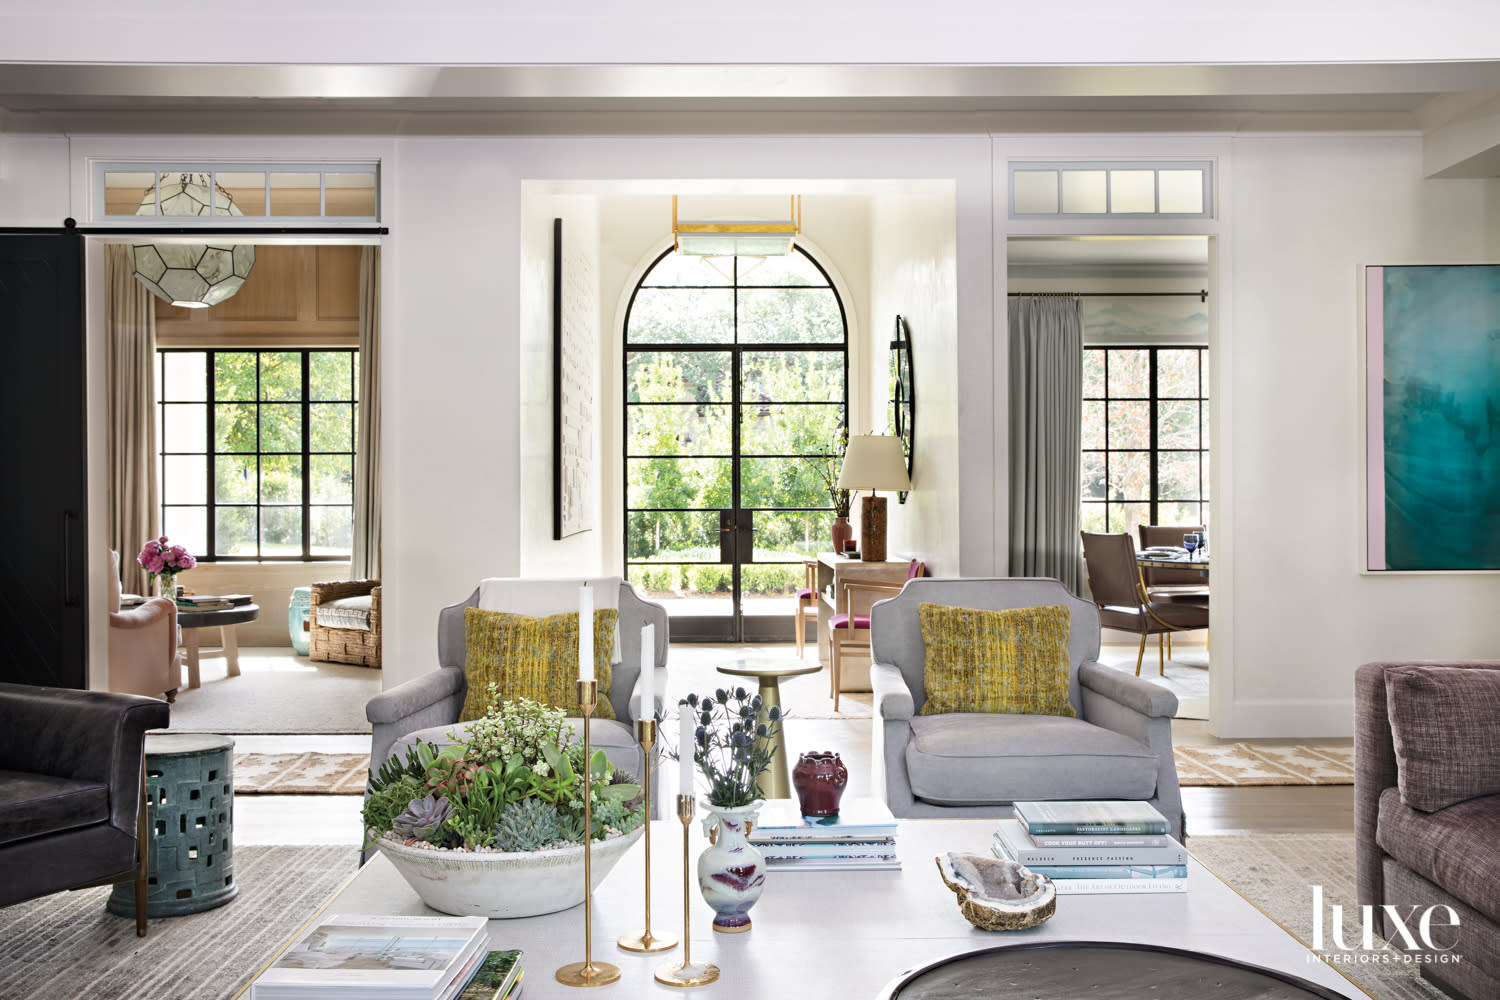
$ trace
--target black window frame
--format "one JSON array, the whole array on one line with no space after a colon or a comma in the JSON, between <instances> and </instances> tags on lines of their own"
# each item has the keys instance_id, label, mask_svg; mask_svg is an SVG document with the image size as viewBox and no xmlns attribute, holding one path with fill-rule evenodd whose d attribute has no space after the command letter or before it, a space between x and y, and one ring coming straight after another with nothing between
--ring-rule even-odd
<instances>
[{"instance_id":1,"label":"black window frame","mask_svg":"<svg viewBox=\"0 0 1500 1000\"><path fill-rule=\"evenodd\" d=\"M1155 525L1161 523L1161 506L1168 504L1197 505L1197 518L1190 523L1207 525L1210 502L1206 469L1210 451L1206 426L1209 397L1204 365L1209 349L1206 345L1184 344L1102 344L1085 346L1085 352L1098 352L1103 356L1104 396L1083 395L1083 403L1103 402L1103 448L1082 447L1082 456L1102 455L1106 496L1102 499L1092 499L1085 495L1080 483L1081 521L1091 507L1103 507L1105 532L1124 532L1126 524L1113 524L1111 505L1148 505L1148 517L1140 523ZM1147 448L1112 447L1110 439L1110 406L1111 402L1147 402L1149 412L1149 443ZM1163 402L1193 402L1197 405L1198 448L1163 448L1159 446L1160 406ZM1160 351L1196 351L1197 396L1161 397L1159 389L1159 355ZM1109 356L1112 351L1148 353L1147 395L1116 396L1111 393ZM1165 497L1161 495L1160 475L1161 455L1193 452L1199 456L1196 498ZM1126 454L1147 454L1149 463L1149 498L1112 496L1111 455Z\"/></svg>"},{"instance_id":2,"label":"black window frame","mask_svg":"<svg viewBox=\"0 0 1500 1000\"><path fill-rule=\"evenodd\" d=\"M723 283L653 285L651 277L660 264L677 251L670 247L657 256L636 283L627 304L622 331L622 506L623 512L621 549L627 580L633 567L725 565L720 561L650 560L632 558L630 551L630 518L637 513L709 513L717 508L637 508L630 504L630 460L635 459L665 458L730 460L732 469L730 497L741 497L740 459L778 459L823 460L839 457L831 452L792 455L746 454L741 444L745 410L768 407L841 407L840 428L849 428L849 313L829 272L816 257L797 245L791 251L808 261L824 279L822 285L763 284L741 276L739 257L733 257L733 272ZM731 398L711 404L728 406L731 438L731 454L638 455L631 452L631 408L685 405L681 403L646 403L630 401L629 357L634 353L697 353L720 352L730 355L729 385ZM842 336L839 341L799 342L740 341L740 293L747 291L789 288L825 289L832 293L838 311ZM732 292L732 322L729 340L656 343L631 341L631 316L640 291L660 288ZM842 355L843 399L836 401L806 401L746 400L742 397L743 355L776 352L836 353ZM738 507L752 515L833 511L831 500L826 505L799 507ZM752 544L750 558L735 561L734 579L738 580L740 567L747 565L801 565L797 560L757 561Z\"/></svg>"},{"instance_id":3,"label":"black window frame","mask_svg":"<svg viewBox=\"0 0 1500 1000\"><path fill-rule=\"evenodd\" d=\"M311 458L325 455L348 456L351 474L357 463L359 412L358 347L163 347L157 349L157 383L156 415L159 438L157 453L158 507L165 534L169 509L202 509L205 513L206 552L192 554L199 563L344 562L352 558L352 549L346 553L312 553L312 511L319 508L348 508L352 523L354 505L352 486L349 503L313 502ZM257 407L257 449L252 452L226 452L216 449L217 405L221 403L248 403ZM302 487L300 503L266 503L261 497L260 469L265 458L291 455L301 457ZM255 355L256 388L254 400L220 400L215 395L215 356L221 354L251 354ZM257 500L253 503L219 502L216 491L216 461L221 457L255 457ZM177 456L200 457L205 460L205 500L200 504L167 503L166 459ZM253 508L256 512L255 551L253 555L217 554L217 512L219 508ZM205 435L203 451L167 451L167 406L184 403L205 405ZM261 406L299 406L301 426L299 451L264 451L260 433ZM319 404L350 405L350 448L346 451L312 450L312 406ZM263 399L261 356L270 354L298 355L300 366L300 387L298 400L280 401ZM166 386L166 356L174 354L204 355L205 397L201 400L169 399ZM264 508L298 508L301 513L301 554L263 551L262 517ZM350 356L350 398L311 398L313 354L343 354Z\"/></svg>"}]
</instances>

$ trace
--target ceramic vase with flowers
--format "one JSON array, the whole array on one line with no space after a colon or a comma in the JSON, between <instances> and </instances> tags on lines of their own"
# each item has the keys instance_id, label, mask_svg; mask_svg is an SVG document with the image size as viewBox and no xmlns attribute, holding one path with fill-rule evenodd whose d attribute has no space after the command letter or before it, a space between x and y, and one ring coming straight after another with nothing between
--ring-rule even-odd
<instances>
[{"instance_id":1,"label":"ceramic vase with flowers","mask_svg":"<svg viewBox=\"0 0 1500 1000\"><path fill-rule=\"evenodd\" d=\"M177 574L196 567L196 559L184 546L172 544L166 535L146 542L136 560L147 572L150 579L158 584L158 594L175 599L175 580Z\"/></svg>"},{"instance_id":2,"label":"ceramic vase with flowers","mask_svg":"<svg viewBox=\"0 0 1500 1000\"><path fill-rule=\"evenodd\" d=\"M817 468L835 516L831 532L831 539L834 553L844 553L853 535L853 528L849 521L852 504L852 491L838 485L842 469L843 455L847 449L848 439L847 430L841 427L832 440L832 454L823 460Z\"/></svg>"},{"instance_id":3,"label":"ceramic vase with flowers","mask_svg":"<svg viewBox=\"0 0 1500 1000\"><path fill-rule=\"evenodd\" d=\"M720 688L710 696L689 695L679 710L697 715L692 756L709 789L703 828L711 843L698 860L698 881L705 900L714 910L713 930L729 933L748 931L752 925L748 912L762 893L766 868L764 857L748 840L762 802L757 780L770 767L781 726L780 707L764 705L760 694L750 695L743 687L728 691Z\"/></svg>"}]
</instances>

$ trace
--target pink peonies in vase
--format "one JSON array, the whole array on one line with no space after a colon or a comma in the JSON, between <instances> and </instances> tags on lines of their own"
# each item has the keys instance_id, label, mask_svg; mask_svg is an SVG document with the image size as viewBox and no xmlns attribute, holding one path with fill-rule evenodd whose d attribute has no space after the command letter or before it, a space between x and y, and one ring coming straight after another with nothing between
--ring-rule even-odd
<instances>
[{"instance_id":1,"label":"pink peonies in vase","mask_svg":"<svg viewBox=\"0 0 1500 1000\"><path fill-rule=\"evenodd\" d=\"M168 536L161 536L160 538L148 540L137 557L138 563L148 572L148 576L154 581L160 577L163 582L162 593L169 596L170 582L177 573L196 567L196 558L182 546L170 544Z\"/></svg>"}]
</instances>

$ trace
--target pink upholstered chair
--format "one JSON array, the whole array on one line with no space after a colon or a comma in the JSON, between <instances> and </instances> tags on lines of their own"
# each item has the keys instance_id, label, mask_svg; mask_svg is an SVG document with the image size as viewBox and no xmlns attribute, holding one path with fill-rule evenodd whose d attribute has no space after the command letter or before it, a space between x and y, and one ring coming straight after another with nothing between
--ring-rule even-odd
<instances>
[{"instance_id":1,"label":"pink upholstered chair","mask_svg":"<svg viewBox=\"0 0 1500 1000\"><path fill-rule=\"evenodd\" d=\"M841 658L844 651L868 651L870 646L870 617L868 613L852 615L852 594L868 594L870 602L899 593L905 584L864 581L845 581L840 586L836 607L842 606L845 611L833 615L829 621L830 629L831 662L830 671L831 695L836 713L839 709L841 666ZM907 581L925 576L925 564L914 558L909 564Z\"/></svg>"},{"instance_id":2,"label":"pink upholstered chair","mask_svg":"<svg viewBox=\"0 0 1500 1000\"><path fill-rule=\"evenodd\" d=\"M797 590L797 605L795 613L795 643L798 659L804 656L807 614L811 610L816 614L817 603L816 578L817 561L804 560L804 587Z\"/></svg>"},{"instance_id":3,"label":"pink upholstered chair","mask_svg":"<svg viewBox=\"0 0 1500 1000\"><path fill-rule=\"evenodd\" d=\"M182 676L175 602L167 597L152 598L134 609L121 610L121 592L118 554L111 551L112 563L108 598L109 604L109 689L114 692L144 695L173 701Z\"/></svg>"}]
</instances>

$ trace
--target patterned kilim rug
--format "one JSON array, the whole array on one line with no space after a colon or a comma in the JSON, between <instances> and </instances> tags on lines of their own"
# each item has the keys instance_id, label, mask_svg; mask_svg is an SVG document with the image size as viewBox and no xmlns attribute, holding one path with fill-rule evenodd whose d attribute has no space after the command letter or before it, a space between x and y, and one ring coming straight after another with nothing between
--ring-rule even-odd
<instances>
[{"instance_id":1,"label":"patterned kilim rug","mask_svg":"<svg viewBox=\"0 0 1500 1000\"><path fill-rule=\"evenodd\" d=\"M364 794L369 761L368 754L335 754L316 752L270 754L250 753L234 755L234 790L236 794L298 794L323 795Z\"/></svg>"},{"instance_id":2,"label":"patterned kilim rug","mask_svg":"<svg viewBox=\"0 0 1500 1000\"><path fill-rule=\"evenodd\" d=\"M1331 919L1332 905L1342 905L1343 941L1356 942L1360 939L1359 912L1355 904L1354 838L1352 834L1261 834L1250 836L1190 836L1186 846L1200 862L1310 947L1313 937L1312 885L1323 886L1324 921ZM1419 978L1418 966L1406 962L1402 953L1385 945L1370 952L1339 953L1327 947L1323 953L1376 1000L1446 1000L1445 995ZM1325 931L1325 944L1332 944L1332 934Z\"/></svg>"},{"instance_id":3,"label":"patterned kilim rug","mask_svg":"<svg viewBox=\"0 0 1500 1000\"><path fill-rule=\"evenodd\" d=\"M234 850L234 873L240 892L224 906L191 915L151 919L147 938L136 937L133 919L107 913L108 887L60 893L0 909L0 996L8 1000L60 1000L66 998L108 1000L226 1000L254 976L270 956L355 872L359 854L354 846L246 846Z\"/></svg>"},{"instance_id":4,"label":"patterned kilim rug","mask_svg":"<svg viewBox=\"0 0 1500 1000\"><path fill-rule=\"evenodd\" d=\"M1175 752L1180 785L1193 786L1352 785L1353 747L1262 746L1237 743L1218 746L1178 746ZM236 794L270 794L363 795L368 769L368 755L308 752L277 754L236 754L234 781Z\"/></svg>"},{"instance_id":5,"label":"patterned kilim rug","mask_svg":"<svg viewBox=\"0 0 1500 1000\"><path fill-rule=\"evenodd\" d=\"M1348 785L1353 783L1353 746L1259 745L1235 743L1216 746L1191 745L1174 747L1180 786Z\"/></svg>"}]
</instances>

